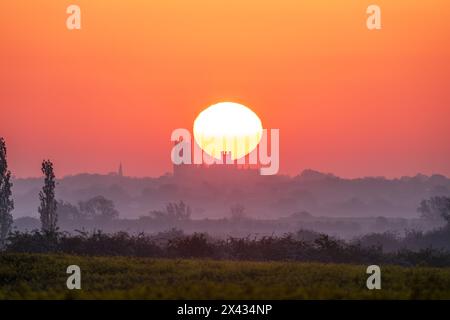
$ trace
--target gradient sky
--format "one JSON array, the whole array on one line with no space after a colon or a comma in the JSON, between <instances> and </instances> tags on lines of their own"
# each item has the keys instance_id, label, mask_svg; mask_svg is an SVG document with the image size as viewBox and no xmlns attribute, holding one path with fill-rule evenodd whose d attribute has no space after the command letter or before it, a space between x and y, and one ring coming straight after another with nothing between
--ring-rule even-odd
<instances>
[{"instance_id":1,"label":"gradient sky","mask_svg":"<svg viewBox=\"0 0 450 320\"><path fill-rule=\"evenodd\" d=\"M406 175L440 173L450 176L450 2L446 0L346 0L271 0L172 0L168 1L108 0L37 1L1 0L0 5L0 136L4 136L8 143L10 168L19 177L40 175L40 161L44 158L53 159L58 176L83 172L106 173L117 169L119 162L123 161L125 173L134 176L155 176L171 170L170 153L170 135L173 129L183 127L190 129L197 114L211 104L222 101L234 101L247 105L259 115L265 128L279 128L281 139L281 173L296 174L307 167L347 177L384 175L390 177ZM374 3L381 6L383 30L370 32L366 27L366 7ZM65 27L66 9L69 4L78 4L82 11L82 30L70 31Z\"/></svg>"}]
</instances>

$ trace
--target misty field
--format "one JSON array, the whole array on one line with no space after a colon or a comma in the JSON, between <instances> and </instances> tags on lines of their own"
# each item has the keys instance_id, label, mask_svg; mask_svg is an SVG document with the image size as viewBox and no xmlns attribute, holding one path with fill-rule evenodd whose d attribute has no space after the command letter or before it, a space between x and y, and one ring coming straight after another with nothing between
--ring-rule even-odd
<instances>
[{"instance_id":1,"label":"misty field","mask_svg":"<svg viewBox=\"0 0 450 320\"><path fill-rule=\"evenodd\" d=\"M353 265L288 262L245 262L205 260L179 260L119 257L95 257L62 255L18 254L0 254L0 299L432 299L450 299L450 268L408 268L396 266L382 266L382 289L369 291L365 285L367 277L366 266ZM73 264L80 266L82 275L82 290L67 290L66 285L66 267Z\"/></svg>"}]
</instances>

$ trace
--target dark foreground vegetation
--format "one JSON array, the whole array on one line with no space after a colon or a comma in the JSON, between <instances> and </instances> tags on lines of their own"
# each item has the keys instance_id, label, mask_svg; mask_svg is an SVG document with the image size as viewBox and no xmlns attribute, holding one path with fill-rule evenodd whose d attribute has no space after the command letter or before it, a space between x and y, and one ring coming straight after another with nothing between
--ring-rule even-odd
<instances>
[{"instance_id":1,"label":"dark foreground vegetation","mask_svg":"<svg viewBox=\"0 0 450 320\"><path fill-rule=\"evenodd\" d=\"M344 241L310 231L301 231L279 237L275 236L217 239L203 233L196 233L186 236L182 231L174 229L153 235L142 234L133 235L123 232L108 234L98 231L89 233L81 232L76 235L65 233L36 231L28 233L17 232L10 234L4 251L8 253L61 253L73 255L106 256L122 256L160 258L204 258L221 260L272 261L289 261L364 264L391 264L405 266L422 266L443 267L450 266L450 252L448 248L450 237L450 228L447 226L441 229L426 233L410 232L403 238L399 238L392 234L372 234L350 241Z\"/></svg>"},{"instance_id":2,"label":"dark foreground vegetation","mask_svg":"<svg viewBox=\"0 0 450 320\"><path fill-rule=\"evenodd\" d=\"M450 268L406 267L382 265L382 290L367 290L366 285L366 266L359 265L286 262L262 262L195 259L163 259L124 257L87 257L56 254L12 254L2 253L0 257L0 299L450 299ZM81 290L68 290L66 286L67 275L66 268L73 263L81 268Z\"/></svg>"}]
</instances>

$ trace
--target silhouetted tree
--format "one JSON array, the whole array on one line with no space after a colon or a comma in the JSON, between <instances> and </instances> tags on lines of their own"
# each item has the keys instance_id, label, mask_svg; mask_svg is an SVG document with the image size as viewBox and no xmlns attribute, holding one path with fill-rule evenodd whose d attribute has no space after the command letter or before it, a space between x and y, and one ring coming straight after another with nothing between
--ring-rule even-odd
<instances>
[{"instance_id":1,"label":"silhouetted tree","mask_svg":"<svg viewBox=\"0 0 450 320\"><path fill-rule=\"evenodd\" d=\"M76 221L80 221L84 219L85 215L81 212L77 206L65 201L61 200L59 200L57 206L57 212L58 220L62 223L72 222Z\"/></svg>"},{"instance_id":2,"label":"silhouetted tree","mask_svg":"<svg viewBox=\"0 0 450 320\"><path fill-rule=\"evenodd\" d=\"M100 222L104 222L109 221L119 216L119 212L115 208L114 202L102 196L97 196L95 197L83 202L79 202L79 208L82 215L89 219L95 220Z\"/></svg>"},{"instance_id":3,"label":"silhouetted tree","mask_svg":"<svg viewBox=\"0 0 450 320\"><path fill-rule=\"evenodd\" d=\"M239 221L245 219L245 207L241 204L238 203L230 207L231 213L231 219L237 221Z\"/></svg>"},{"instance_id":4,"label":"silhouetted tree","mask_svg":"<svg viewBox=\"0 0 450 320\"><path fill-rule=\"evenodd\" d=\"M9 233L13 222L13 220L11 212L14 208L14 202L12 198L12 194L11 189L12 185L11 181L11 173L8 169L7 160L7 150L5 142L3 138L0 138L0 248L2 248Z\"/></svg>"},{"instance_id":5,"label":"silhouetted tree","mask_svg":"<svg viewBox=\"0 0 450 320\"><path fill-rule=\"evenodd\" d=\"M435 196L421 202L419 208L417 209L421 214L422 217L430 220L443 219L450 225L450 198L444 197Z\"/></svg>"},{"instance_id":6,"label":"silhouetted tree","mask_svg":"<svg viewBox=\"0 0 450 320\"><path fill-rule=\"evenodd\" d=\"M191 208L182 201L177 203L173 202L167 204L165 210L154 210L150 212L150 216L154 219L160 221L173 222L178 221L189 220L191 215Z\"/></svg>"},{"instance_id":7,"label":"silhouetted tree","mask_svg":"<svg viewBox=\"0 0 450 320\"><path fill-rule=\"evenodd\" d=\"M44 160L42 163L42 167L41 169L45 177L44 185L42 189L39 194L40 202L39 212L43 231L54 234L57 230L57 203L55 199L55 188L56 184L55 179L55 175L53 169L53 163L49 160Z\"/></svg>"},{"instance_id":8,"label":"silhouetted tree","mask_svg":"<svg viewBox=\"0 0 450 320\"><path fill-rule=\"evenodd\" d=\"M170 203L166 206L166 210L169 215L177 218L177 220L186 220L190 219L191 213L191 208L182 201L178 202L180 203Z\"/></svg>"}]
</instances>

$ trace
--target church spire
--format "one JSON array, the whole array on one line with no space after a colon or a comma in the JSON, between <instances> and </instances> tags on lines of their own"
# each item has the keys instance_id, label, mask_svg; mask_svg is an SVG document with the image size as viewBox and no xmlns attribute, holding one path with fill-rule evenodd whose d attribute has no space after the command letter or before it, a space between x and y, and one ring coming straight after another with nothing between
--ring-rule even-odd
<instances>
[{"instance_id":1,"label":"church spire","mask_svg":"<svg viewBox=\"0 0 450 320\"><path fill-rule=\"evenodd\" d=\"M122 163L120 162L118 170L118 176L123 177L123 172Z\"/></svg>"}]
</instances>

